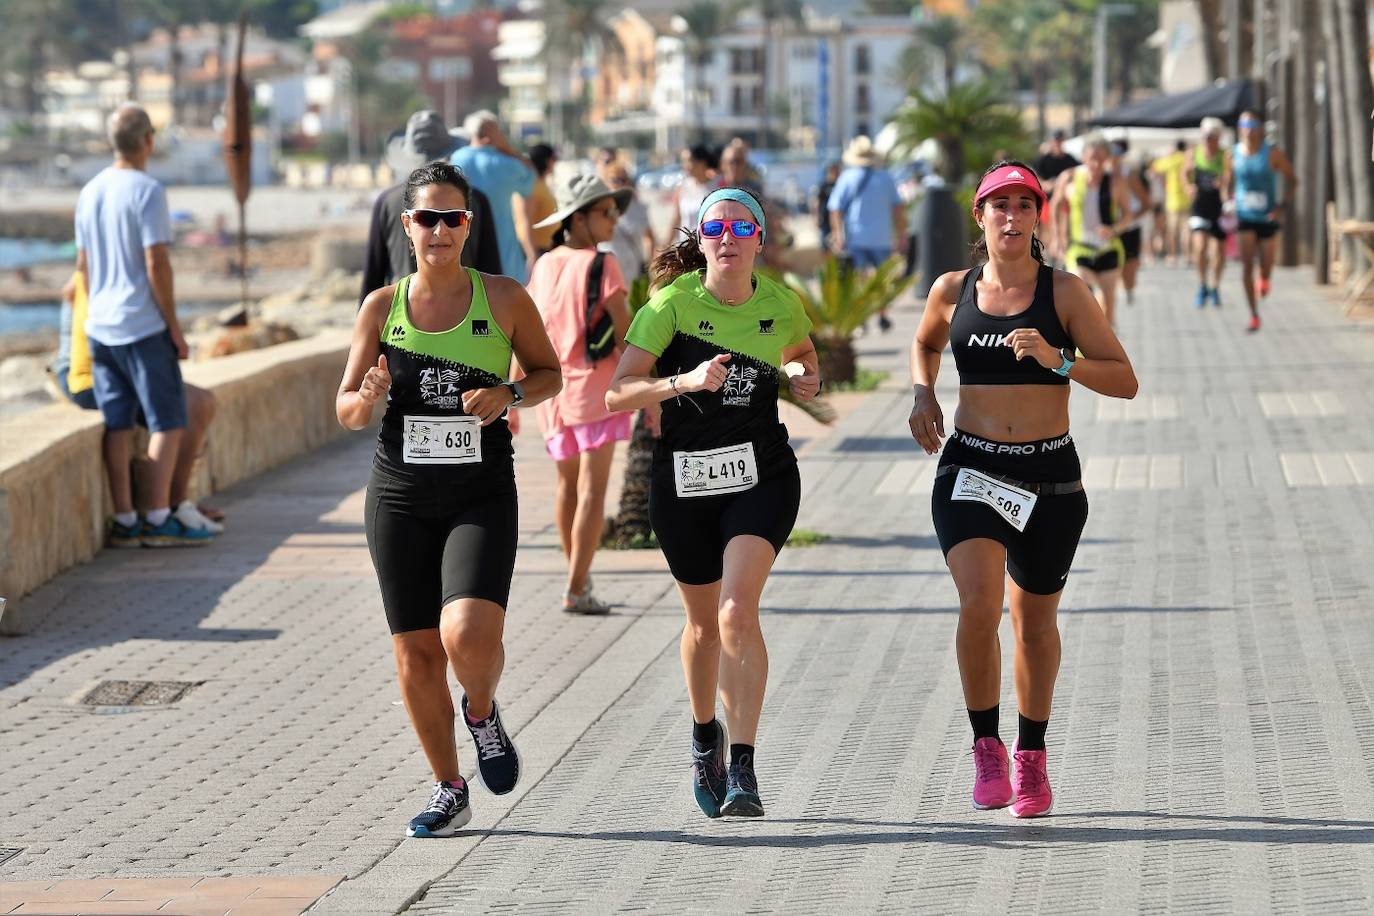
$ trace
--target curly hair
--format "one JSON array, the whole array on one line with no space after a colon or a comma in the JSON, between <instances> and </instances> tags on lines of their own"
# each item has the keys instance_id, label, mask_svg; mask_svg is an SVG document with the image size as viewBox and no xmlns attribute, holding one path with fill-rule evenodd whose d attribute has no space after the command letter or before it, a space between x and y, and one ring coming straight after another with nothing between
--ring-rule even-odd
<instances>
[{"instance_id":1,"label":"curly hair","mask_svg":"<svg viewBox=\"0 0 1374 916\"><path fill-rule=\"evenodd\" d=\"M680 276L706 268L707 262L700 243L699 229L682 227L677 230L684 235L683 240L674 245L658 250L649 267L652 292L670 284ZM763 208L765 204L759 195L748 189L735 187L729 190L738 190L747 194Z\"/></svg>"}]
</instances>

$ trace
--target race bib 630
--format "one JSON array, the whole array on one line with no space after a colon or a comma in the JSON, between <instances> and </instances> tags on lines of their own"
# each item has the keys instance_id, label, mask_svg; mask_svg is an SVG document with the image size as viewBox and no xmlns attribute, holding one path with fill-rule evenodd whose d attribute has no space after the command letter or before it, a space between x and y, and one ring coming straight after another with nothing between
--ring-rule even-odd
<instances>
[{"instance_id":1,"label":"race bib 630","mask_svg":"<svg viewBox=\"0 0 1374 916\"><path fill-rule=\"evenodd\" d=\"M418 417L406 416L404 420L404 462L412 464L465 464L482 462L480 418L469 416L435 417Z\"/></svg>"}]
</instances>

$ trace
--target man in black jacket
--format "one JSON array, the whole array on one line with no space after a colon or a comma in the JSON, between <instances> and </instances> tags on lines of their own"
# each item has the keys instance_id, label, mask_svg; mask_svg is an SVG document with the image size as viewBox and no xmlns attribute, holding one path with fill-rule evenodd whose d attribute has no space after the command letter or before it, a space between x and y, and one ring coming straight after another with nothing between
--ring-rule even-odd
<instances>
[{"instance_id":1,"label":"man in black jacket","mask_svg":"<svg viewBox=\"0 0 1374 916\"><path fill-rule=\"evenodd\" d=\"M360 301L373 291L416 271L414 255L400 219L406 178L413 169L435 160L447 161L457 144L436 112L422 109L408 119L404 135L393 136L388 144L387 163L403 181L379 193L371 214ZM489 202L481 192L472 188L468 208L474 212L468 240L461 255L461 263L486 273L501 274L499 252Z\"/></svg>"}]
</instances>

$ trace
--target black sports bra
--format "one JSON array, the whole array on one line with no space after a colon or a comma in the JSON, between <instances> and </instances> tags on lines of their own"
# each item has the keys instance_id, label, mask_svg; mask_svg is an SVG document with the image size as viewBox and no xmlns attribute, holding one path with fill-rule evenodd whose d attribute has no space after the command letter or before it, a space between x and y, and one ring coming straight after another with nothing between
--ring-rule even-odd
<instances>
[{"instance_id":1,"label":"black sports bra","mask_svg":"<svg viewBox=\"0 0 1374 916\"><path fill-rule=\"evenodd\" d=\"M1053 293L1053 269L1046 264L1040 267L1032 300L1028 308L1014 315L1002 317L985 314L978 308L976 283L983 270L981 265L968 271L963 281L950 326L950 339L960 385L1069 385L1069 379L1045 368L1032 358L1016 359L1013 349L1005 343L1006 335L1017 328L1036 328L1047 342L1057 348L1074 347L1073 342L1063 327L1054 308Z\"/></svg>"}]
</instances>

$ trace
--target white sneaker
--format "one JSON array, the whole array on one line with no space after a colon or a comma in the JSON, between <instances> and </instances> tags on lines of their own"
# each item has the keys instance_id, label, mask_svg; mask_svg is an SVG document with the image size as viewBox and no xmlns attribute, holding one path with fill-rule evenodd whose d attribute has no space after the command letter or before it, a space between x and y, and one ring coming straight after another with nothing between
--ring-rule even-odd
<instances>
[{"instance_id":1,"label":"white sneaker","mask_svg":"<svg viewBox=\"0 0 1374 916\"><path fill-rule=\"evenodd\" d=\"M220 534L225 530L223 525L208 518L201 513L196 505L188 499L181 502L176 509L174 514L187 528L205 530L213 534Z\"/></svg>"}]
</instances>

